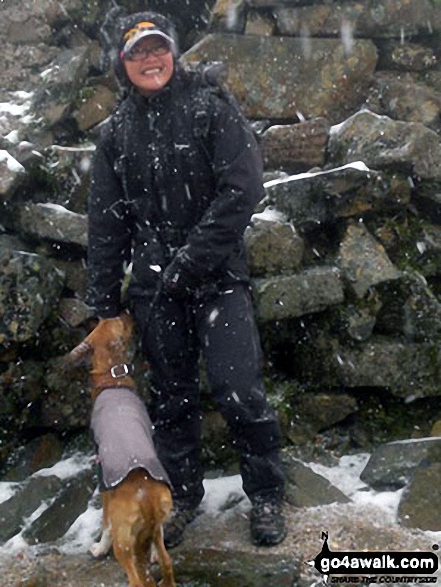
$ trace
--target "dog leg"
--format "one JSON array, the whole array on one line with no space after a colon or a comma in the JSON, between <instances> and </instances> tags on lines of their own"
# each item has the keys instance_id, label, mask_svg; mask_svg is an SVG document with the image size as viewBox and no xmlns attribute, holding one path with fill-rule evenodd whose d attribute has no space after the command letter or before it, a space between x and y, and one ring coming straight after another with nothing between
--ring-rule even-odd
<instances>
[{"instance_id":1,"label":"dog leg","mask_svg":"<svg viewBox=\"0 0 441 587\"><path fill-rule=\"evenodd\" d=\"M129 547L125 544L122 544L117 538L114 542L114 550L115 556L118 562L125 571L129 582L129 587L157 587L156 583L149 573L146 569L140 569L140 565L136 563L136 556L133 548Z\"/></svg>"},{"instance_id":2,"label":"dog leg","mask_svg":"<svg viewBox=\"0 0 441 587\"><path fill-rule=\"evenodd\" d=\"M106 555L109 551L112 545L112 539L110 530L108 528L104 528L102 534L101 538L99 542L95 543L90 547L90 551L94 557L100 557Z\"/></svg>"},{"instance_id":3,"label":"dog leg","mask_svg":"<svg viewBox=\"0 0 441 587\"><path fill-rule=\"evenodd\" d=\"M103 503L103 520L102 525L103 529L101 538L99 542L92 544L90 551L94 557L98 557L106 555L109 551L112 545L112 538L110 529L109 525L108 512L109 495L105 491L102 497Z\"/></svg>"},{"instance_id":4,"label":"dog leg","mask_svg":"<svg viewBox=\"0 0 441 587\"><path fill-rule=\"evenodd\" d=\"M163 537L163 530L162 525L155 531L154 544L158 561L161 571L162 580L160 583L161 587L176 587L173 570L172 560L165 547Z\"/></svg>"}]
</instances>

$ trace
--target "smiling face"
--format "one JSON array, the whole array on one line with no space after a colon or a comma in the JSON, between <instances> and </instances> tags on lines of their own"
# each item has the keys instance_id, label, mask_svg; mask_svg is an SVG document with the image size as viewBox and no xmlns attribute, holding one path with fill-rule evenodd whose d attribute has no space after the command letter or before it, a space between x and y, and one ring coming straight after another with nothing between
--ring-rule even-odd
<instances>
[{"instance_id":1,"label":"smiling face","mask_svg":"<svg viewBox=\"0 0 441 587\"><path fill-rule=\"evenodd\" d=\"M130 81L143 96L150 96L161 90L168 82L171 78L174 70L174 65L173 54L170 45L161 36L153 35L139 40L134 47L124 59L124 64L127 75Z\"/></svg>"}]
</instances>

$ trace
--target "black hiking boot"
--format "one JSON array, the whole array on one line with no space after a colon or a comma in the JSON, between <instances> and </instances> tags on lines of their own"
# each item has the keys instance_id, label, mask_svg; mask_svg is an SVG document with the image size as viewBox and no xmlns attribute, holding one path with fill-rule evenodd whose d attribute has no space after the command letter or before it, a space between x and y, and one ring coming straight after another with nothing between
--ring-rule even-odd
<instances>
[{"instance_id":1,"label":"black hiking boot","mask_svg":"<svg viewBox=\"0 0 441 587\"><path fill-rule=\"evenodd\" d=\"M175 503L170 516L163 526L164 536L164 543L166 548L170 549L175 547L181 543L183 539L186 526L196 517L196 508L191 508Z\"/></svg>"},{"instance_id":2,"label":"black hiking boot","mask_svg":"<svg viewBox=\"0 0 441 587\"><path fill-rule=\"evenodd\" d=\"M286 536L285 520L282 511L282 504L280 496L261 496L253 501L250 517L251 540L254 544L260 546L273 546L282 542Z\"/></svg>"}]
</instances>

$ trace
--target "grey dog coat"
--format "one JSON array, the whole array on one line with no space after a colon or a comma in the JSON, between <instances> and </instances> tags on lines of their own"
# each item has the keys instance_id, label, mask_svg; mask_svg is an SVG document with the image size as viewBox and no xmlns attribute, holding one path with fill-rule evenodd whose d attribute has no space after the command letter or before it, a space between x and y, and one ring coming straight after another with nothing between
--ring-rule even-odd
<instances>
[{"instance_id":1,"label":"grey dog coat","mask_svg":"<svg viewBox=\"0 0 441 587\"><path fill-rule=\"evenodd\" d=\"M94 404L91 420L91 427L94 439L98 449L98 456L102 467L103 481L106 488L112 488L123 480L132 469L144 468L152 478L166 483L171 486L168 476L157 456L153 443L152 433L153 427L145 406L139 397L128 388L108 388L99 394Z\"/></svg>"}]
</instances>

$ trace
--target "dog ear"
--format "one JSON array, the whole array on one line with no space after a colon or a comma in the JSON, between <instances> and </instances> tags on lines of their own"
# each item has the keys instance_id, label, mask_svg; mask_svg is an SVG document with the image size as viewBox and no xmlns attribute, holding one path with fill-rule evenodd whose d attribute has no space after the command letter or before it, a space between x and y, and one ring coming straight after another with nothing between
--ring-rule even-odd
<instances>
[{"instance_id":1,"label":"dog ear","mask_svg":"<svg viewBox=\"0 0 441 587\"><path fill-rule=\"evenodd\" d=\"M85 339L71 351L71 352L64 356L65 363L74 366L76 366L90 357L93 351L92 345Z\"/></svg>"}]
</instances>

